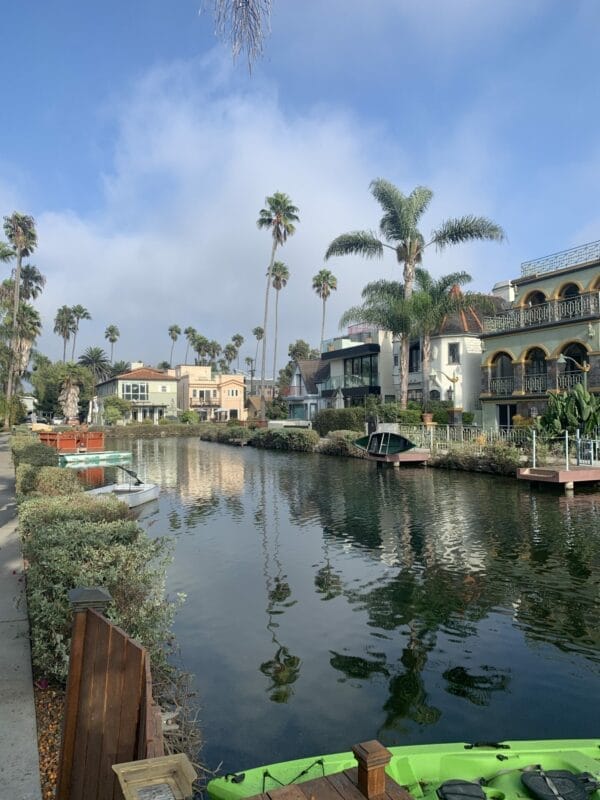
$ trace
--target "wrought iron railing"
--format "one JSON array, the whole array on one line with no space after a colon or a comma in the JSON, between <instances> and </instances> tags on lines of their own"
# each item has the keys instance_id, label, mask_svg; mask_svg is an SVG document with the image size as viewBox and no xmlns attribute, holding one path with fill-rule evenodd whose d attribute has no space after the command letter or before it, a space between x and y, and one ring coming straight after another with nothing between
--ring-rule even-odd
<instances>
[{"instance_id":1,"label":"wrought iron railing","mask_svg":"<svg viewBox=\"0 0 600 800\"><path fill-rule=\"evenodd\" d=\"M523 388L526 393L531 394L543 394L547 391L548 385L548 377L546 373L540 373L538 374L525 374L523 381Z\"/></svg>"},{"instance_id":2,"label":"wrought iron railing","mask_svg":"<svg viewBox=\"0 0 600 800\"><path fill-rule=\"evenodd\" d=\"M580 295L574 297L555 300L525 308L513 308L501 314L484 318L484 332L491 333L528 328L574 319L580 319L600 316L600 293L594 292Z\"/></svg>"},{"instance_id":3,"label":"wrought iron railing","mask_svg":"<svg viewBox=\"0 0 600 800\"><path fill-rule=\"evenodd\" d=\"M581 372L564 372L566 373L559 374L557 378L557 384L559 389L571 389L576 385L584 382L584 374Z\"/></svg>"},{"instance_id":4,"label":"wrought iron railing","mask_svg":"<svg viewBox=\"0 0 600 800\"><path fill-rule=\"evenodd\" d=\"M495 395L502 396L507 396L512 394L514 390L514 377L494 377L490 379L490 392Z\"/></svg>"},{"instance_id":5,"label":"wrought iron railing","mask_svg":"<svg viewBox=\"0 0 600 800\"><path fill-rule=\"evenodd\" d=\"M590 243L558 252L548 256L524 262L521 265L521 273L523 277L529 276L542 273L552 272L574 266L591 262L600 259L600 241L595 241Z\"/></svg>"}]
</instances>

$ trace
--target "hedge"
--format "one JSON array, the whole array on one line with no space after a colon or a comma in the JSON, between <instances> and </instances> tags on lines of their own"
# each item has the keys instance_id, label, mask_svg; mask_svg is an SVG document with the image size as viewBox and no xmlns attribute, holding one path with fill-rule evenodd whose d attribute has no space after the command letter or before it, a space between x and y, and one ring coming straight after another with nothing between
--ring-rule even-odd
<instances>
[{"instance_id":1,"label":"hedge","mask_svg":"<svg viewBox=\"0 0 600 800\"><path fill-rule=\"evenodd\" d=\"M32 439L31 437L19 436L13 438L11 446L13 461L16 468L20 464L25 463L37 466L58 466L59 459L57 450Z\"/></svg>"},{"instance_id":2,"label":"hedge","mask_svg":"<svg viewBox=\"0 0 600 800\"><path fill-rule=\"evenodd\" d=\"M316 431L308 429L291 429L263 429L255 432L251 441L252 445L256 447L270 449L286 451L307 452L312 452L319 443L319 436Z\"/></svg>"},{"instance_id":3,"label":"hedge","mask_svg":"<svg viewBox=\"0 0 600 800\"><path fill-rule=\"evenodd\" d=\"M352 443L365 434L363 432L357 431L340 430L328 433L326 438L321 441L318 449L321 454L363 458L365 457L364 452L358 448Z\"/></svg>"},{"instance_id":4,"label":"hedge","mask_svg":"<svg viewBox=\"0 0 600 800\"><path fill-rule=\"evenodd\" d=\"M74 471L59 467L49 466L39 467L23 463L16 468L16 492L19 500L34 493L48 496L69 495L84 492L83 488Z\"/></svg>"},{"instance_id":5,"label":"hedge","mask_svg":"<svg viewBox=\"0 0 600 800\"><path fill-rule=\"evenodd\" d=\"M365 413L364 408L357 406L343 409L325 409L317 412L313 420L313 428L322 437L326 436L330 431L339 430L364 430L365 421Z\"/></svg>"},{"instance_id":6,"label":"hedge","mask_svg":"<svg viewBox=\"0 0 600 800\"><path fill-rule=\"evenodd\" d=\"M99 497L91 496L84 492L66 496L30 498L21 504L18 517L19 531L24 542L36 531L55 524L75 520L86 522L98 523L129 519L132 515L126 505L113 496Z\"/></svg>"}]
</instances>

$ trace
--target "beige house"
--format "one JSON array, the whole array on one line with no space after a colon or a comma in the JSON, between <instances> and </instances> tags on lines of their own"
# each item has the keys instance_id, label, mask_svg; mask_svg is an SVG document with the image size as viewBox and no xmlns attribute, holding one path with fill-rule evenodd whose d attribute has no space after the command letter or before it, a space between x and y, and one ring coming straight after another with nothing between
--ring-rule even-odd
<instances>
[{"instance_id":1,"label":"beige house","mask_svg":"<svg viewBox=\"0 0 600 800\"><path fill-rule=\"evenodd\" d=\"M96 389L98 412L98 422L103 423L103 403L107 396L116 396L131 402L131 410L128 421L142 421L148 419L155 423L165 417L177 418L177 380L173 375L148 367L140 367L118 375L97 385Z\"/></svg>"},{"instance_id":2,"label":"beige house","mask_svg":"<svg viewBox=\"0 0 600 800\"><path fill-rule=\"evenodd\" d=\"M210 366L178 365L174 371L177 382L177 404L181 411L193 410L197 412L202 420L224 421L235 419L242 421L246 421L245 398L245 380L243 375L214 373Z\"/></svg>"}]
</instances>

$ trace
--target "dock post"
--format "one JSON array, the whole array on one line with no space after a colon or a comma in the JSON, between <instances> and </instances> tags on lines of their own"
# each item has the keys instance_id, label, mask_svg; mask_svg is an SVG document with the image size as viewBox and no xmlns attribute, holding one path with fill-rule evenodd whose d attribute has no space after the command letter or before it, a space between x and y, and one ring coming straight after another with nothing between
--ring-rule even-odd
<instances>
[{"instance_id":1,"label":"dock post","mask_svg":"<svg viewBox=\"0 0 600 800\"><path fill-rule=\"evenodd\" d=\"M358 789L367 800L384 795L386 782L385 767L389 762L392 754L378 740L372 740L355 745L352 750L358 762Z\"/></svg>"},{"instance_id":2,"label":"dock post","mask_svg":"<svg viewBox=\"0 0 600 800\"><path fill-rule=\"evenodd\" d=\"M565 431L565 470L568 471L569 469L569 436L568 431Z\"/></svg>"},{"instance_id":3,"label":"dock post","mask_svg":"<svg viewBox=\"0 0 600 800\"><path fill-rule=\"evenodd\" d=\"M532 468L535 469L536 467L536 431L534 428L532 431Z\"/></svg>"}]
</instances>

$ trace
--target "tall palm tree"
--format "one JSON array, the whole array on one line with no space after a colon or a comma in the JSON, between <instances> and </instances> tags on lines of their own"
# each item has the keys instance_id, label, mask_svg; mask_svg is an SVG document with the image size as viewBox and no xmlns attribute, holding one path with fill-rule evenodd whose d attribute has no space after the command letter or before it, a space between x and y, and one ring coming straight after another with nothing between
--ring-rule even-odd
<instances>
[{"instance_id":1,"label":"tall palm tree","mask_svg":"<svg viewBox=\"0 0 600 800\"><path fill-rule=\"evenodd\" d=\"M19 305L17 324L16 359L13 376L13 385L16 387L20 379L27 369L32 347L36 339L40 335L42 328L41 317L36 309L28 303L21 301ZM7 329L12 331L13 327L12 312L6 316L5 324Z\"/></svg>"},{"instance_id":2,"label":"tall palm tree","mask_svg":"<svg viewBox=\"0 0 600 800\"><path fill-rule=\"evenodd\" d=\"M197 359L198 363L203 364L205 357L207 353L209 342L207 338L201 334L195 333L191 342L193 349L197 355Z\"/></svg>"},{"instance_id":3,"label":"tall palm tree","mask_svg":"<svg viewBox=\"0 0 600 800\"><path fill-rule=\"evenodd\" d=\"M169 337L171 338L172 342L170 356L170 360L169 362L172 366L173 352L174 346L178 338L181 333L181 328L176 324L172 324L168 329Z\"/></svg>"},{"instance_id":4,"label":"tall palm tree","mask_svg":"<svg viewBox=\"0 0 600 800\"><path fill-rule=\"evenodd\" d=\"M233 343L228 343L223 349L223 355L229 369L231 364L238 354L238 350Z\"/></svg>"},{"instance_id":5,"label":"tall palm tree","mask_svg":"<svg viewBox=\"0 0 600 800\"><path fill-rule=\"evenodd\" d=\"M215 340L209 340L206 347L206 353L209 357L213 365L216 364L218 356L222 353L222 348L220 344Z\"/></svg>"},{"instance_id":6,"label":"tall palm tree","mask_svg":"<svg viewBox=\"0 0 600 800\"><path fill-rule=\"evenodd\" d=\"M12 317L13 321L13 328L11 340L10 357L7 380L6 393L6 407L9 411L5 416L4 425L5 431L10 428L10 410L12 406L13 387L17 356L16 351L18 335L18 311L20 299L22 258L30 256L37 246L37 236L34 217L16 212L9 216L5 216L3 228L14 258L16 258ZM3 247L3 259L7 258L6 247Z\"/></svg>"},{"instance_id":7,"label":"tall palm tree","mask_svg":"<svg viewBox=\"0 0 600 800\"><path fill-rule=\"evenodd\" d=\"M77 334L79 329L79 324L81 320L92 320L91 316L88 310L80 304L78 304L72 307L73 316L75 320L75 325L73 333L73 340L71 361L74 361Z\"/></svg>"},{"instance_id":8,"label":"tall palm tree","mask_svg":"<svg viewBox=\"0 0 600 800\"><path fill-rule=\"evenodd\" d=\"M88 347L80 357L78 361L79 365L83 366L88 368L92 374L94 379L94 384L97 384L109 376L111 372L111 365L107 355L101 347L96 346L94 347Z\"/></svg>"},{"instance_id":9,"label":"tall palm tree","mask_svg":"<svg viewBox=\"0 0 600 800\"><path fill-rule=\"evenodd\" d=\"M471 240L502 240L506 237L501 227L487 218L470 215L448 219L432 232L427 240L417 227L433 196L433 192L427 187L418 186L407 196L387 180L379 178L371 182L370 190L384 212L379 225L380 237L368 230L355 231L340 235L330 243L324 258L343 255L361 255L367 258L383 258L384 249L395 251L397 262L403 265L404 294L407 300L412 295L416 268L421 262L424 248L434 245L440 251L448 246ZM401 402L405 407L408 389L408 367L409 341L403 336L401 354Z\"/></svg>"},{"instance_id":10,"label":"tall palm tree","mask_svg":"<svg viewBox=\"0 0 600 800\"><path fill-rule=\"evenodd\" d=\"M293 205L287 194L276 191L272 196L266 198L266 207L260 210L257 225L260 229L267 229L271 231L272 239L272 245L271 256L267 273L263 327L263 338L261 368L261 392L265 383L266 349L267 340L266 335L268 316L269 293L272 277L272 271L277 247L282 246L295 231L295 223L299 221L298 208ZM264 416L264 408L261 412L261 417Z\"/></svg>"},{"instance_id":11,"label":"tall palm tree","mask_svg":"<svg viewBox=\"0 0 600 800\"><path fill-rule=\"evenodd\" d=\"M254 362L255 368L258 363L258 358L259 342L263 339L264 335L264 328L260 326L256 326L252 331L253 336L256 338L256 350Z\"/></svg>"},{"instance_id":12,"label":"tall palm tree","mask_svg":"<svg viewBox=\"0 0 600 800\"><path fill-rule=\"evenodd\" d=\"M113 361L114 345L117 341L120 335L120 331L117 325L111 324L106 329L104 334L104 338L107 339L111 346L110 357L111 364Z\"/></svg>"},{"instance_id":13,"label":"tall palm tree","mask_svg":"<svg viewBox=\"0 0 600 800\"><path fill-rule=\"evenodd\" d=\"M63 340L63 362L66 362L66 351L67 343L75 329L76 324L72 307L63 304L58 310L54 322L54 333L58 334Z\"/></svg>"},{"instance_id":14,"label":"tall palm tree","mask_svg":"<svg viewBox=\"0 0 600 800\"><path fill-rule=\"evenodd\" d=\"M241 334L237 333L232 336L232 341L237 349L237 367L239 371L239 356L241 347L244 342L244 338Z\"/></svg>"},{"instance_id":15,"label":"tall palm tree","mask_svg":"<svg viewBox=\"0 0 600 800\"><path fill-rule=\"evenodd\" d=\"M276 292L275 309L274 343L273 364L273 385L275 385L276 371L277 344L278 338L278 308L279 294L282 288L285 288L289 279L289 271L287 267L282 261L274 261L272 271L272 285Z\"/></svg>"},{"instance_id":16,"label":"tall palm tree","mask_svg":"<svg viewBox=\"0 0 600 800\"><path fill-rule=\"evenodd\" d=\"M322 269L313 277L312 288L322 300L322 319L320 345L322 351L324 338L325 320L326 302L332 291L337 290L337 279L332 272L326 269Z\"/></svg>"},{"instance_id":17,"label":"tall palm tree","mask_svg":"<svg viewBox=\"0 0 600 800\"><path fill-rule=\"evenodd\" d=\"M197 331L191 326L187 326L183 332L186 338L186 347L184 364L187 364L189 348L193 343L194 338L197 334Z\"/></svg>"},{"instance_id":18,"label":"tall palm tree","mask_svg":"<svg viewBox=\"0 0 600 800\"><path fill-rule=\"evenodd\" d=\"M250 373L251 382L250 391L251 396L255 393L253 391L254 375L254 368L255 360L251 357L245 357L245 363Z\"/></svg>"}]
</instances>

